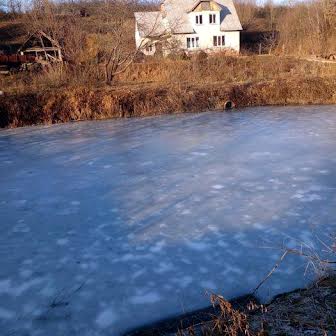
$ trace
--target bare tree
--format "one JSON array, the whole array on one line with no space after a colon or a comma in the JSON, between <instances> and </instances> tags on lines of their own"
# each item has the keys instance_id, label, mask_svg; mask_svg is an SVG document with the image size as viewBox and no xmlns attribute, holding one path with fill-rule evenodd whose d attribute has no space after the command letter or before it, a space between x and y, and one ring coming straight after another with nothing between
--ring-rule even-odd
<instances>
[{"instance_id":1,"label":"bare tree","mask_svg":"<svg viewBox=\"0 0 336 336\"><path fill-rule=\"evenodd\" d=\"M65 59L68 63L75 65L82 62L82 56L84 53L86 45L86 33L82 26L81 17L69 7L66 12L62 12L61 4L48 0L33 0L32 5L32 9L26 17L26 25L28 33L34 33L38 31L43 31L56 41L62 46L62 52Z\"/></svg>"},{"instance_id":2,"label":"bare tree","mask_svg":"<svg viewBox=\"0 0 336 336\"><path fill-rule=\"evenodd\" d=\"M0 2L0 9L1 7L3 8L8 12L13 15L17 15L22 13L23 9L23 4L21 0L6 0L8 1L4 1Z\"/></svg>"},{"instance_id":3,"label":"bare tree","mask_svg":"<svg viewBox=\"0 0 336 336\"><path fill-rule=\"evenodd\" d=\"M60 3L49 0L33 0L32 9L28 16L27 26L31 32L42 30L62 46L65 60L73 67L78 67L86 70L95 68L98 77L102 76L107 84L111 84L116 76L127 69L148 44L153 43L152 38L144 39L140 46L135 47L134 30L134 10L140 9L143 5L136 0L109 0L99 1L92 0L85 3L94 13L94 20L88 20L80 14L83 4L67 2ZM155 35L155 42L167 40L169 34L165 31ZM149 34L154 30L159 21L153 23L153 29Z\"/></svg>"},{"instance_id":4,"label":"bare tree","mask_svg":"<svg viewBox=\"0 0 336 336\"><path fill-rule=\"evenodd\" d=\"M165 48L173 48L174 44L171 38L170 30L166 29L158 29L161 25L159 13L151 23L150 27L146 27L148 38L144 38L140 44L135 49L134 30L134 13L132 9L132 4L134 7L134 0L133 3L125 1L109 1L107 0L102 8L101 16L104 20L106 32L104 30L105 37L100 39L99 44L98 61L100 65L104 70L105 81L108 85L112 84L115 77L126 70L133 62L136 57L149 45L153 43L164 45Z\"/></svg>"},{"instance_id":5,"label":"bare tree","mask_svg":"<svg viewBox=\"0 0 336 336\"><path fill-rule=\"evenodd\" d=\"M336 30L336 0L326 0L324 3L325 20L326 20L328 27L328 28Z\"/></svg>"},{"instance_id":6,"label":"bare tree","mask_svg":"<svg viewBox=\"0 0 336 336\"><path fill-rule=\"evenodd\" d=\"M256 15L258 7L257 6L256 0L240 0L236 2L237 11L241 22L244 29L248 29L250 26L254 24L254 22Z\"/></svg>"},{"instance_id":7,"label":"bare tree","mask_svg":"<svg viewBox=\"0 0 336 336\"><path fill-rule=\"evenodd\" d=\"M322 55L327 53L332 49L335 44L336 32L335 25L330 26L329 22L330 18L326 13L327 9L326 3L321 0L317 0L305 3L303 2L290 6L278 21L277 27L280 32L280 46L287 52L303 55Z\"/></svg>"}]
</instances>

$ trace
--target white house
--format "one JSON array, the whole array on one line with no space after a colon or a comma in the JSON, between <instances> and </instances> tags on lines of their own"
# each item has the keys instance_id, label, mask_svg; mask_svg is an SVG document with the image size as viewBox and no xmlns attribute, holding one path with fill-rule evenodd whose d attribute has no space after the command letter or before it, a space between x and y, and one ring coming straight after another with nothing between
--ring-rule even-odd
<instances>
[{"instance_id":1,"label":"white house","mask_svg":"<svg viewBox=\"0 0 336 336\"><path fill-rule=\"evenodd\" d=\"M164 0L161 4L160 11L154 12L135 12L135 19L136 23L135 32L135 36L137 48L141 48L146 55L153 55L159 46L163 47L163 52L167 54L173 49L181 49L190 52L200 50L211 52L224 49L231 49L237 52L240 50L240 33L242 27L232 0L201 1L189 0Z\"/></svg>"}]
</instances>

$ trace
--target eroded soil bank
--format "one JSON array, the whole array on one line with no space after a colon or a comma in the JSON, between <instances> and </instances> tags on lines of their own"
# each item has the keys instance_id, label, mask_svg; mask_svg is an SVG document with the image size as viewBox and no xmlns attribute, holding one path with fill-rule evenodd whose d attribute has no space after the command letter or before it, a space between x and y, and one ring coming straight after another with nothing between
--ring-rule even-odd
<instances>
[{"instance_id":1,"label":"eroded soil bank","mask_svg":"<svg viewBox=\"0 0 336 336\"><path fill-rule=\"evenodd\" d=\"M247 82L235 85L222 83L218 83L202 85L174 85L162 87L147 87L128 89L113 89L103 88L99 89L75 88L68 88L29 93L9 94L0 97L0 127L6 127L10 128L40 124L49 124L83 120L95 120L128 117L138 117L187 112L194 112L210 110L223 110L228 101L232 101L236 107L259 106L271 105L336 104L336 78L315 78L297 78L265 81L256 83L252 82Z\"/></svg>"}]
</instances>

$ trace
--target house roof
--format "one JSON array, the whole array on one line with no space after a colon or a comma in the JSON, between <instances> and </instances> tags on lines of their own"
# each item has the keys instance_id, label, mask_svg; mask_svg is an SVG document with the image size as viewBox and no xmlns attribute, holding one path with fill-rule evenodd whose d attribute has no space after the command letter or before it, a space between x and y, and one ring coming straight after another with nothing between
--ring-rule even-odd
<instances>
[{"instance_id":1,"label":"house roof","mask_svg":"<svg viewBox=\"0 0 336 336\"><path fill-rule=\"evenodd\" d=\"M164 30L168 29L164 25L163 21L166 19L167 24L173 33L178 34L184 34L195 33L195 32L187 14L194 9L202 1L188 0L165 0L163 3L165 14L163 17L163 12L141 12L135 13L136 20L139 27L141 37L151 35L147 33L154 28L152 27L156 25L161 26L160 29ZM237 31L242 30L242 27L232 0L217 0L215 1L221 9L220 20L221 31ZM147 29L141 29L141 26L145 26Z\"/></svg>"},{"instance_id":2,"label":"house roof","mask_svg":"<svg viewBox=\"0 0 336 336\"><path fill-rule=\"evenodd\" d=\"M138 30L140 34L141 37L151 37L160 36L164 34L166 30L166 28L164 25L163 17L161 12L159 11L155 11L157 12L136 12L134 13L136 21L138 26Z\"/></svg>"}]
</instances>

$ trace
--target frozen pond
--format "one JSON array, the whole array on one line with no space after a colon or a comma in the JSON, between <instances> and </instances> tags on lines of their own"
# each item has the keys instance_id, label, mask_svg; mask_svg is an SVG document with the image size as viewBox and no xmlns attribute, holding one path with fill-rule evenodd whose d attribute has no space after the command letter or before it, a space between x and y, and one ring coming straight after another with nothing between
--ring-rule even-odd
<instances>
[{"instance_id":1,"label":"frozen pond","mask_svg":"<svg viewBox=\"0 0 336 336\"><path fill-rule=\"evenodd\" d=\"M250 292L264 277L282 253L280 247L282 243L293 245L295 241L313 244L315 235L322 237L335 228L336 208L336 106L315 107L273 107L250 109L228 113L209 113L139 119L81 123L0 131L0 328L2 335L119 335L133 327L209 305L208 292L220 293L229 298ZM258 293L265 301L275 294L303 285L304 261L291 256Z\"/></svg>"}]
</instances>

